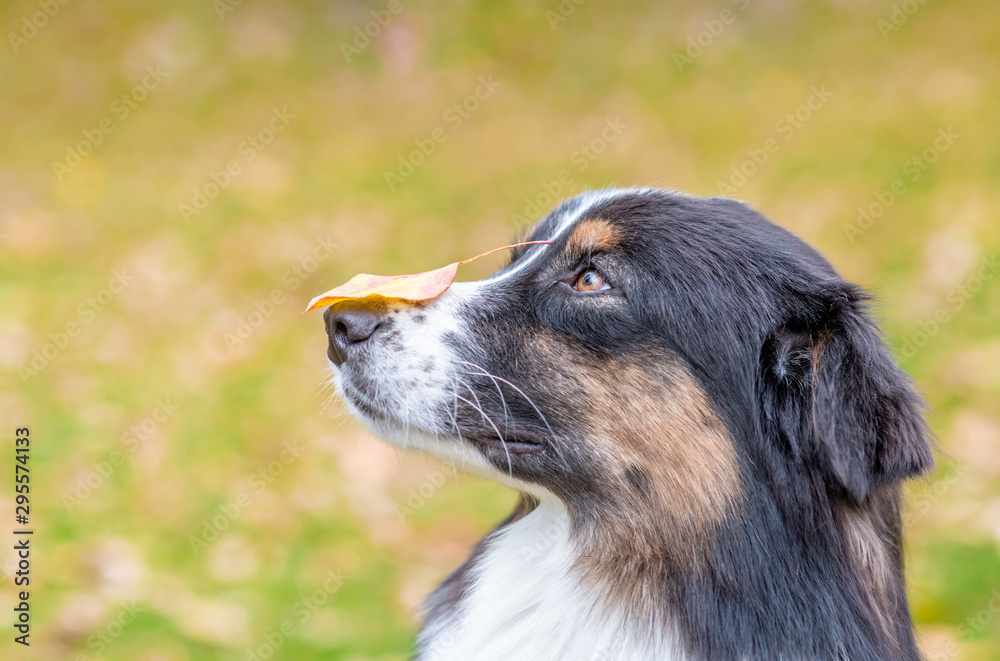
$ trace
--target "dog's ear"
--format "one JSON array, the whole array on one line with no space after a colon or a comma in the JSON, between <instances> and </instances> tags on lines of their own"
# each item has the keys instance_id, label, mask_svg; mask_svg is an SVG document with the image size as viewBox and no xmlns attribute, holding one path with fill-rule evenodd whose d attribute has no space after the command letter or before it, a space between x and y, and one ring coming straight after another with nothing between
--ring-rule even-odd
<instances>
[{"instance_id":1,"label":"dog's ear","mask_svg":"<svg viewBox=\"0 0 1000 661\"><path fill-rule=\"evenodd\" d=\"M766 341L762 354L761 402L764 428L798 460L821 470L831 491L860 502L876 487L932 469L933 456L923 416L923 402L913 389L909 377L896 365L879 332L867 315L865 296L853 286L840 284L824 300L821 313L811 320L793 320L779 329Z\"/></svg>"}]
</instances>

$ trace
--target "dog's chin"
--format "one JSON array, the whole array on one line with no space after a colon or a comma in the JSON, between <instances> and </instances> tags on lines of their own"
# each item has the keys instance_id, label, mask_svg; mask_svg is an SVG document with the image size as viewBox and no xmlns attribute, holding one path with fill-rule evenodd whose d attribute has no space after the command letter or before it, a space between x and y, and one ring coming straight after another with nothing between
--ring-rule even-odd
<instances>
[{"instance_id":1,"label":"dog's chin","mask_svg":"<svg viewBox=\"0 0 1000 661\"><path fill-rule=\"evenodd\" d=\"M512 468L531 460L548 449L548 439L536 432L519 430L512 434L504 434L503 439L496 433L467 432L456 435L454 431L440 432L428 429L418 422L400 419L397 415L374 402L336 367L331 365L332 383L338 396L346 405L350 413L374 436L396 448L429 455L460 470L540 497L548 494L539 487L514 477Z\"/></svg>"},{"instance_id":2,"label":"dog's chin","mask_svg":"<svg viewBox=\"0 0 1000 661\"><path fill-rule=\"evenodd\" d=\"M544 492L540 487L523 481L500 469L491 460L506 467L508 457L513 460L529 459L545 449L545 440L533 434L523 434L517 440L505 439L502 443L498 437L458 437L439 434L400 420L347 391L339 389L341 397L355 419L361 422L370 433L395 448L429 455L446 464L468 473L541 497Z\"/></svg>"},{"instance_id":3,"label":"dog's chin","mask_svg":"<svg viewBox=\"0 0 1000 661\"><path fill-rule=\"evenodd\" d=\"M372 435L396 448L430 455L445 463L453 465L459 469L487 477L492 477L495 471L486 458L465 440L427 430L418 425L402 420L372 404L349 389L338 388L339 393L354 418L361 422Z\"/></svg>"}]
</instances>

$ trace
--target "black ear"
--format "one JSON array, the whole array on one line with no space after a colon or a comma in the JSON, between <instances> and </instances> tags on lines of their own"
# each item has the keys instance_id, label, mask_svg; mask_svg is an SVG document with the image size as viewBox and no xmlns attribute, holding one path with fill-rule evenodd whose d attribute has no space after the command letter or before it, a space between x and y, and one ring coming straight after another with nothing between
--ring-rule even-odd
<instances>
[{"instance_id":1,"label":"black ear","mask_svg":"<svg viewBox=\"0 0 1000 661\"><path fill-rule=\"evenodd\" d=\"M909 377L897 366L878 330L867 316L865 295L846 284L825 300L822 314L811 320L793 320L774 333L762 351L762 411L764 425L793 456L821 471L830 490L857 501L863 500L875 487L932 469L934 460L923 415L923 402L913 389Z\"/></svg>"}]
</instances>

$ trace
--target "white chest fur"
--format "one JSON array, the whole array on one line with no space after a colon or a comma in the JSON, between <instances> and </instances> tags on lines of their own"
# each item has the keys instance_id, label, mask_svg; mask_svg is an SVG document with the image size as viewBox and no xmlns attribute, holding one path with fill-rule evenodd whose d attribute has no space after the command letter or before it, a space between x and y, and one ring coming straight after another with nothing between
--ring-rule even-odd
<instances>
[{"instance_id":1,"label":"white chest fur","mask_svg":"<svg viewBox=\"0 0 1000 661\"><path fill-rule=\"evenodd\" d=\"M542 503L532 513L494 534L470 575L469 587L452 618L422 632L420 661L507 661L511 659L538 661L680 661L683 657L675 640L657 627L642 628L627 622L621 609L609 608L595 591L580 583L572 567L577 553L570 540L567 512L559 502Z\"/></svg>"}]
</instances>

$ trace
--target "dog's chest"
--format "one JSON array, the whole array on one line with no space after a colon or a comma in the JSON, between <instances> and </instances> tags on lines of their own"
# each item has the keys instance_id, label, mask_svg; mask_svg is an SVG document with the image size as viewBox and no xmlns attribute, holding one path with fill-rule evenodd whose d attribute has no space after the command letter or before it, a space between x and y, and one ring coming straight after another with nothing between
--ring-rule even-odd
<instances>
[{"instance_id":1,"label":"dog's chest","mask_svg":"<svg viewBox=\"0 0 1000 661\"><path fill-rule=\"evenodd\" d=\"M581 584L572 567L576 554L568 534L568 517L561 505L544 505L494 535L470 572L468 586L452 614L432 623L421 633L419 661L449 661L458 660L497 661L510 659L596 661L679 660L683 658L672 637L665 634L661 626L643 628L627 623L621 609L608 607L594 590Z\"/></svg>"}]
</instances>

